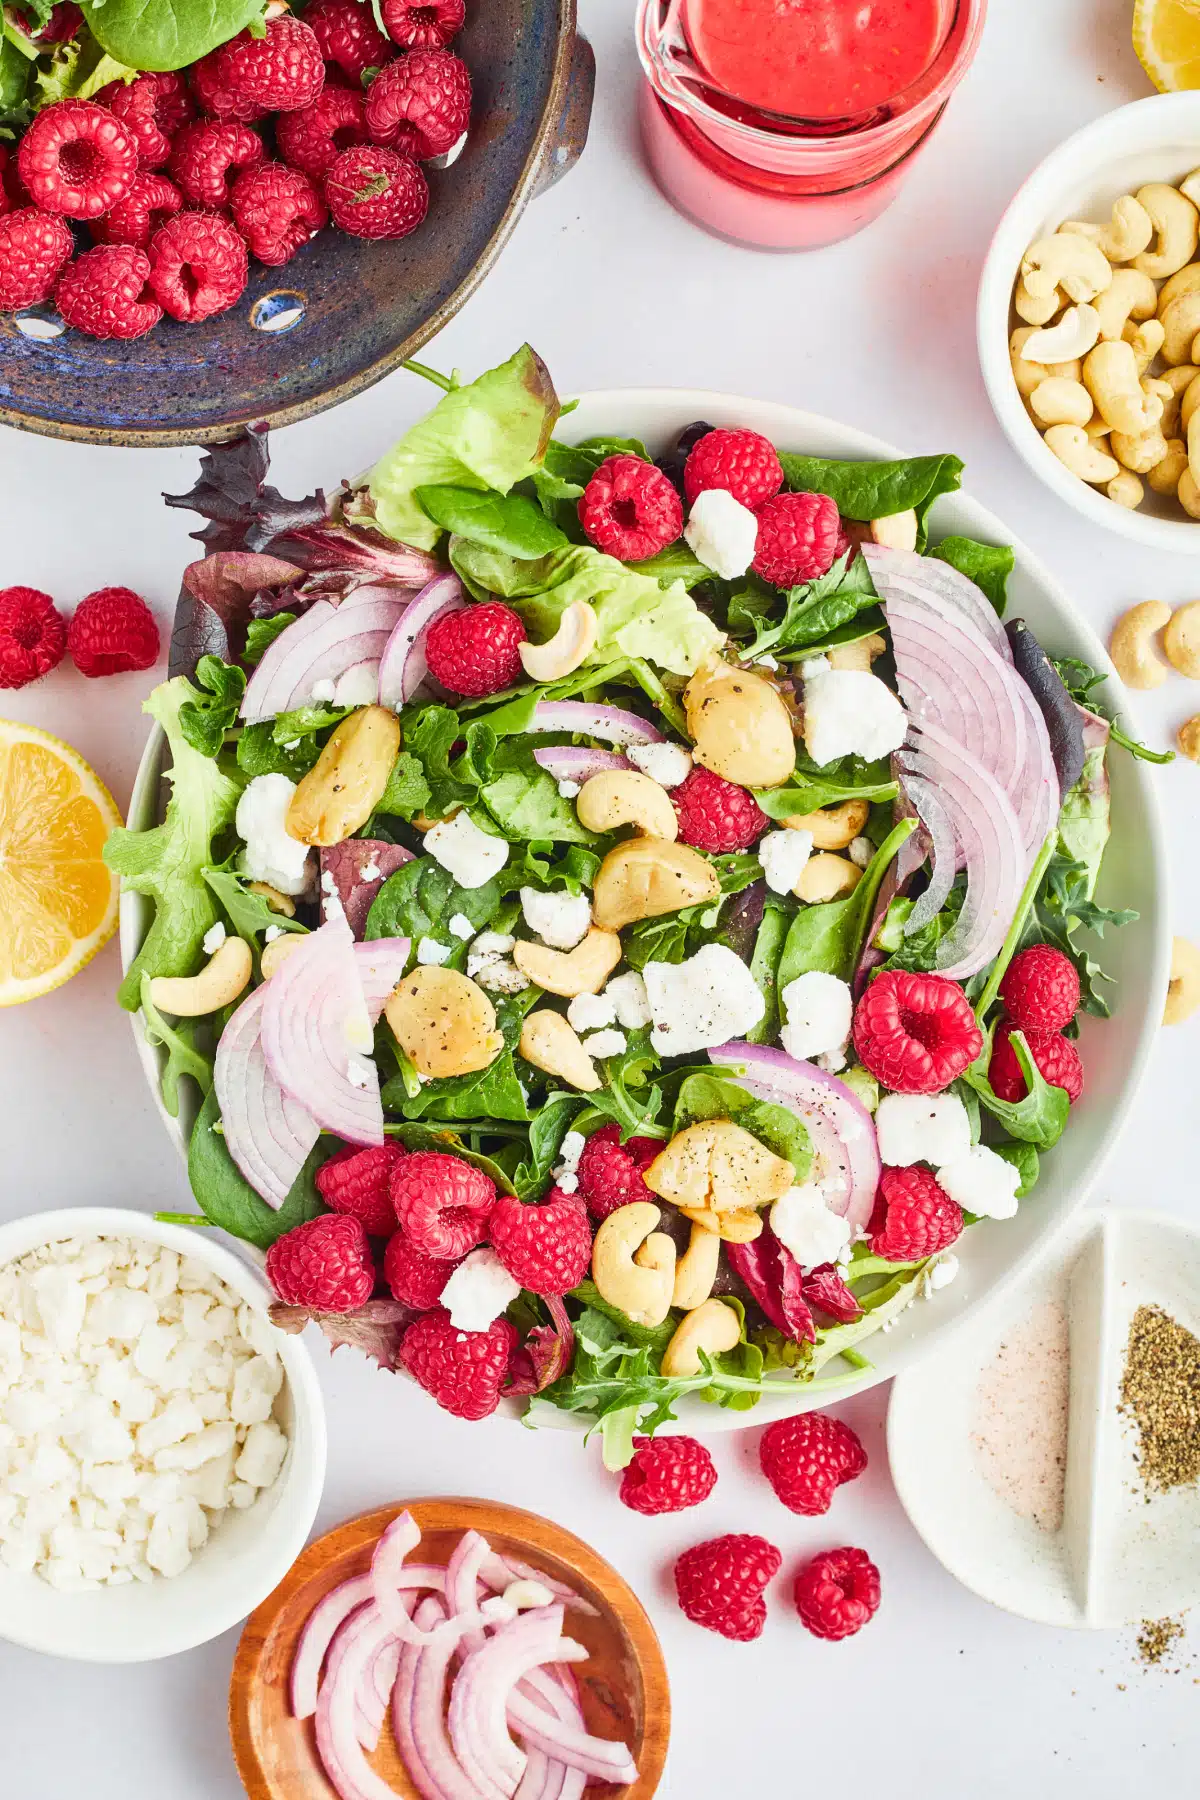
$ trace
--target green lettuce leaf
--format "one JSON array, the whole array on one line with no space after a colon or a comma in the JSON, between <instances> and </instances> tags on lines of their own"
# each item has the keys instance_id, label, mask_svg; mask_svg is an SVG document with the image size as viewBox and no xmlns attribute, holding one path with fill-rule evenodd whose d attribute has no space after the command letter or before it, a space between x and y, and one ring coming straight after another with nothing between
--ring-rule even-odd
<instances>
[{"instance_id":1,"label":"green lettuce leaf","mask_svg":"<svg viewBox=\"0 0 1200 1800\"><path fill-rule=\"evenodd\" d=\"M845 518L861 522L915 509L919 524L918 549L923 549L926 541L925 520L936 497L959 488L963 464L958 457L946 454L889 461L859 462L780 454L788 487L794 491L816 491L830 495Z\"/></svg>"},{"instance_id":2,"label":"green lettuce leaf","mask_svg":"<svg viewBox=\"0 0 1200 1800\"><path fill-rule=\"evenodd\" d=\"M853 892L846 899L802 906L791 922L777 971L777 984L780 992L800 975L818 969L848 981L853 975L886 870L914 828L915 821L908 819L900 821L880 846Z\"/></svg>"},{"instance_id":3,"label":"green lettuce leaf","mask_svg":"<svg viewBox=\"0 0 1200 1800\"><path fill-rule=\"evenodd\" d=\"M180 729L190 745L202 754L215 758L224 746L226 734L235 725L247 679L243 670L211 654L200 657L195 673L195 683L201 691L195 700L184 701L179 713Z\"/></svg>"}]
</instances>

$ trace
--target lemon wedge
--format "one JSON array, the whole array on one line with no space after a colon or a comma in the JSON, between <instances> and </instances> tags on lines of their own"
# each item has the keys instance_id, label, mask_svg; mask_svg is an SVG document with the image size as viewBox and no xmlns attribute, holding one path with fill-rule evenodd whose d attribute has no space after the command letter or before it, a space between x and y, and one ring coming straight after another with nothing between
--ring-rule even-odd
<instances>
[{"instance_id":1,"label":"lemon wedge","mask_svg":"<svg viewBox=\"0 0 1200 1800\"><path fill-rule=\"evenodd\" d=\"M1134 49L1147 74L1160 92L1200 88L1200 0L1135 0L1132 31Z\"/></svg>"}]
</instances>

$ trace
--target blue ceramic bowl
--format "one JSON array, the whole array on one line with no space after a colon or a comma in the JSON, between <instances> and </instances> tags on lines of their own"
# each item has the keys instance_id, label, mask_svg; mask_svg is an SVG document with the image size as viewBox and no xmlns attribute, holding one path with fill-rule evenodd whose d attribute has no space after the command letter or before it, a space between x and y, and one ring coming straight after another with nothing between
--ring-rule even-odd
<instances>
[{"instance_id":1,"label":"blue ceramic bowl","mask_svg":"<svg viewBox=\"0 0 1200 1800\"><path fill-rule=\"evenodd\" d=\"M264 420L277 427L308 417L374 384L440 330L485 276L527 201L572 165L586 138L595 73L591 47L575 34L575 0L477 0L454 47L469 65L474 89L472 128L462 157L447 170L428 169L432 204L419 231L399 243L372 243L324 230L280 270L255 264L246 290L231 312L197 326L165 320L151 333L133 343L101 342L64 328L51 308L0 317L0 421L55 437L137 447L216 441L234 435L248 422Z\"/></svg>"}]
</instances>

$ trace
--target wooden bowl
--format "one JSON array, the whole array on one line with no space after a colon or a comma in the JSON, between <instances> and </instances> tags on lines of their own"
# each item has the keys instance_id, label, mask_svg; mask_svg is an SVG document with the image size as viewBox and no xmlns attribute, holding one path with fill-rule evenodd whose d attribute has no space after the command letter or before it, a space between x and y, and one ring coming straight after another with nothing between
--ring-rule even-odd
<instances>
[{"instance_id":1,"label":"wooden bowl","mask_svg":"<svg viewBox=\"0 0 1200 1800\"><path fill-rule=\"evenodd\" d=\"M307 1546L278 1587L247 1621L233 1664L229 1704L230 1733L237 1769L250 1800L337 1800L316 1754L312 1720L298 1721L290 1715L287 1680L298 1636L313 1607L338 1583L366 1571L381 1531L405 1508L421 1528L420 1559L444 1564L462 1532L474 1528L502 1555L511 1555L573 1588L595 1611L568 1608L568 1634L587 1647L590 1659L574 1667L588 1731L627 1742L641 1773L634 1785L587 1790L617 1800L648 1800L657 1791L666 1756L670 1719L669 1686L661 1646L647 1614L630 1587L594 1550L560 1526L523 1510L495 1502L451 1497L395 1503L357 1516ZM421 1800L399 1758L388 1723L371 1763L401 1796Z\"/></svg>"}]
</instances>

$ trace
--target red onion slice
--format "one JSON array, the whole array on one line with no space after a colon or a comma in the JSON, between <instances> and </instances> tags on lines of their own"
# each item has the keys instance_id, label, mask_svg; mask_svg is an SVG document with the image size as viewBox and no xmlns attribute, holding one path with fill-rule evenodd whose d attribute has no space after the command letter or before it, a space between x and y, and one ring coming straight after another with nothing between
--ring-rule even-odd
<instances>
[{"instance_id":1,"label":"red onion slice","mask_svg":"<svg viewBox=\"0 0 1200 1800\"><path fill-rule=\"evenodd\" d=\"M536 704L529 728L530 732L561 731L593 737L617 746L634 744L639 745L663 742L663 734L635 713L614 707L567 700L563 701L541 701Z\"/></svg>"},{"instance_id":2,"label":"red onion slice","mask_svg":"<svg viewBox=\"0 0 1200 1800\"><path fill-rule=\"evenodd\" d=\"M394 1634L373 1604L347 1623L331 1653L329 1670L319 1694L315 1717L316 1744L321 1763L330 1782L342 1800L396 1800L396 1792L367 1762L358 1737L357 1699L368 1670L383 1644Z\"/></svg>"},{"instance_id":3,"label":"red onion slice","mask_svg":"<svg viewBox=\"0 0 1200 1800\"><path fill-rule=\"evenodd\" d=\"M912 774L905 777L905 790L929 836L931 872L929 884L916 901L904 925L904 936L912 936L933 919L943 906L952 887L958 864L958 844L953 825L935 787Z\"/></svg>"},{"instance_id":4,"label":"red onion slice","mask_svg":"<svg viewBox=\"0 0 1200 1800\"><path fill-rule=\"evenodd\" d=\"M418 1611L415 1622L426 1638L425 1646L409 1642L403 1646L393 1704L393 1729L407 1771L425 1800L482 1800L481 1790L467 1775L455 1755L446 1730L444 1714L446 1675L468 1622L462 1618L439 1619L440 1609L427 1602Z\"/></svg>"},{"instance_id":5,"label":"red onion slice","mask_svg":"<svg viewBox=\"0 0 1200 1800\"><path fill-rule=\"evenodd\" d=\"M262 1021L262 1045L272 1077L325 1129L353 1144L380 1145L385 1140L377 1068L361 1045L369 1047L371 1031L351 933L345 918L339 915L305 938L266 985Z\"/></svg>"},{"instance_id":6,"label":"red onion slice","mask_svg":"<svg viewBox=\"0 0 1200 1800\"><path fill-rule=\"evenodd\" d=\"M379 682L380 704L396 709L412 699L429 673L424 654L425 637L431 624L446 613L464 610L468 603L458 576L447 572L436 576L419 591L397 623L382 652Z\"/></svg>"},{"instance_id":7,"label":"red onion slice","mask_svg":"<svg viewBox=\"0 0 1200 1800\"><path fill-rule=\"evenodd\" d=\"M631 768L627 758L613 752L607 752L594 747L552 746L534 750L533 755L536 762L558 781L575 781L581 784L599 772Z\"/></svg>"},{"instance_id":8,"label":"red onion slice","mask_svg":"<svg viewBox=\"0 0 1200 1800\"><path fill-rule=\"evenodd\" d=\"M327 1593L307 1619L299 1637L290 1672L290 1704L292 1715L298 1719L308 1718L316 1711L320 1672L327 1652L337 1632L350 1615L372 1598L369 1575L347 1579Z\"/></svg>"},{"instance_id":9,"label":"red onion slice","mask_svg":"<svg viewBox=\"0 0 1200 1800\"><path fill-rule=\"evenodd\" d=\"M411 943L409 938L392 937L354 943L355 959L369 1018L373 1026L377 1022L387 1001L402 978L407 964Z\"/></svg>"},{"instance_id":10,"label":"red onion slice","mask_svg":"<svg viewBox=\"0 0 1200 1800\"><path fill-rule=\"evenodd\" d=\"M997 612L977 585L949 564L916 552L897 550L868 544L863 546L863 553L876 590L885 607L894 595L906 594L922 600L935 596L968 620L1004 661L1012 662L1011 650Z\"/></svg>"},{"instance_id":11,"label":"red onion slice","mask_svg":"<svg viewBox=\"0 0 1200 1800\"><path fill-rule=\"evenodd\" d=\"M637 1768L625 1743L596 1737L584 1730L581 1717L573 1720L547 1709L562 1690L556 1681L549 1656L522 1680L514 1692L510 1693L507 1708L509 1722L528 1749L537 1749L597 1782L628 1783L637 1779ZM564 1638L559 1648L572 1647L571 1660L583 1660L578 1656L579 1646ZM525 1688L533 1688L536 1699L525 1693Z\"/></svg>"},{"instance_id":12,"label":"red onion slice","mask_svg":"<svg viewBox=\"0 0 1200 1800\"><path fill-rule=\"evenodd\" d=\"M448 1719L451 1744L466 1774L490 1797L495 1785L505 1797L513 1795L524 1771L525 1756L510 1739L506 1719L509 1700L522 1704L513 1691L522 1678L545 1662L585 1658L583 1647L561 1637L563 1607L533 1608L499 1628L481 1647L471 1652L461 1664L451 1692Z\"/></svg>"},{"instance_id":13,"label":"red onion slice","mask_svg":"<svg viewBox=\"0 0 1200 1800\"><path fill-rule=\"evenodd\" d=\"M566 1584L529 1564L510 1555L502 1557L492 1550L480 1570L480 1579L496 1592L502 1592L512 1582L518 1580L536 1581L549 1590L556 1600L565 1606L593 1616L598 1616L598 1609L590 1602L585 1600Z\"/></svg>"},{"instance_id":14,"label":"red onion slice","mask_svg":"<svg viewBox=\"0 0 1200 1800\"><path fill-rule=\"evenodd\" d=\"M1027 718L1018 692L1019 678L980 638L914 603L897 597L887 607L900 692L911 717L919 724L929 719L942 726L991 772L1010 795L1017 794L1026 758Z\"/></svg>"},{"instance_id":15,"label":"red onion slice","mask_svg":"<svg viewBox=\"0 0 1200 1800\"><path fill-rule=\"evenodd\" d=\"M242 700L241 715L249 724L262 721L310 703L314 683L337 679L355 664L380 659L410 598L405 591L379 586L361 586L336 605L330 600L317 600L301 617L288 626L270 645L250 677Z\"/></svg>"},{"instance_id":16,"label":"red onion slice","mask_svg":"<svg viewBox=\"0 0 1200 1800\"><path fill-rule=\"evenodd\" d=\"M214 1083L226 1144L233 1161L253 1189L274 1209L281 1207L320 1134L320 1126L306 1109L282 1089L269 1070L261 1041L262 1017L266 988L261 986L238 1007L221 1035L214 1062Z\"/></svg>"}]
</instances>

